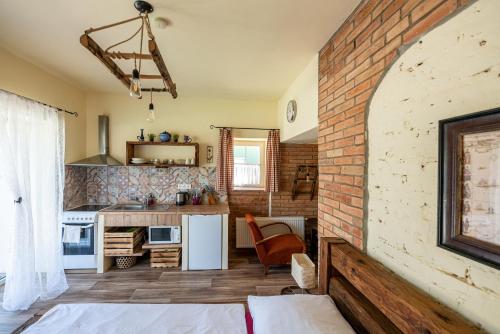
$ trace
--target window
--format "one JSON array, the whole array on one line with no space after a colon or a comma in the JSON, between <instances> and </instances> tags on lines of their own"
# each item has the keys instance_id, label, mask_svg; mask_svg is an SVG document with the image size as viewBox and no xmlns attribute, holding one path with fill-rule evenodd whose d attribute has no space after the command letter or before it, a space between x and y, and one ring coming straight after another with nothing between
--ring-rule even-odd
<instances>
[{"instance_id":1,"label":"window","mask_svg":"<svg viewBox=\"0 0 500 334\"><path fill-rule=\"evenodd\" d=\"M237 189L246 189L251 188L260 189L264 189L265 185L265 157L266 139L234 139L234 187Z\"/></svg>"}]
</instances>

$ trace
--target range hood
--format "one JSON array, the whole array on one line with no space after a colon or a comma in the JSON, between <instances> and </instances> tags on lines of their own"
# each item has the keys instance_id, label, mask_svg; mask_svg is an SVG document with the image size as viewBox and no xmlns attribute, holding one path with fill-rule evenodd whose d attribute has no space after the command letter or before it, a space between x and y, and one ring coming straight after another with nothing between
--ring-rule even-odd
<instances>
[{"instance_id":1,"label":"range hood","mask_svg":"<svg viewBox=\"0 0 500 334\"><path fill-rule=\"evenodd\" d=\"M71 163L66 165L73 166L122 166L123 164L109 155L109 120L108 116L100 115L98 117L98 132L99 150L99 154L94 156L90 157Z\"/></svg>"}]
</instances>

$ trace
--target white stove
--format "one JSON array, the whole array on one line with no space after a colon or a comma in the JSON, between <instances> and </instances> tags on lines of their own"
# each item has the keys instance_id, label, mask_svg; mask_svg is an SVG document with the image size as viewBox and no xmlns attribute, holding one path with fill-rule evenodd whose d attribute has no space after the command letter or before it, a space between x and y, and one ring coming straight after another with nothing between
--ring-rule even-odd
<instances>
[{"instance_id":1,"label":"white stove","mask_svg":"<svg viewBox=\"0 0 500 334\"><path fill-rule=\"evenodd\" d=\"M109 206L110 205L84 205L63 212L63 228L71 226L78 226L80 229L80 236L78 242L63 242L63 253L64 269L93 269L97 268L97 212Z\"/></svg>"}]
</instances>

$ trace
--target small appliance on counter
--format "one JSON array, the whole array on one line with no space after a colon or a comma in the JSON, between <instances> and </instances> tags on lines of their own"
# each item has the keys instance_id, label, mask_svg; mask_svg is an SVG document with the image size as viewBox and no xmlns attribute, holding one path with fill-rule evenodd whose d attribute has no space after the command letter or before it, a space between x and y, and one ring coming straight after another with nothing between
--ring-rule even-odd
<instances>
[{"instance_id":1,"label":"small appliance on counter","mask_svg":"<svg viewBox=\"0 0 500 334\"><path fill-rule=\"evenodd\" d=\"M149 244L166 244L181 243L181 226L150 226L148 232L148 240Z\"/></svg>"},{"instance_id":2,"label":"small appliance on counter","mask_svg":"<svg viewBox=\"0 0 500 334\"><path fill-rule=\"evenodd\" d=\"M176 205L178 206L182 206L186 204L188 199L188 193L184 192L177 192L176 195Z\"/></svg>"}]
</instances>

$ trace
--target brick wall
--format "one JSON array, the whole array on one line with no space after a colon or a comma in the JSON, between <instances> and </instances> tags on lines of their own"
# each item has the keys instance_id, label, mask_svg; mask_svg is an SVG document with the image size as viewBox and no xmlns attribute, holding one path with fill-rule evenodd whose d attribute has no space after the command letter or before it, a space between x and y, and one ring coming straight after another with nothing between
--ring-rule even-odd
<instances>
[{"instance_id":1,"label":"brick wall","mask_svg":"<svg viewBox=\"0 0 500 334\"><path fill-rule=\"evenodd\" d=\"M364 0L320 51L319 66L319 133L318 137L320 174L318 209L319 231L320 236L341 236L362 250L364 246L364 220L366 144L366 114L370 97L383 74L397 56L398 49L403 45L416 41L418 37L466 5L470 1L464 0Z\"/></svg>"},{"instance_id":2,"label":"brick wall","mask_svg":"<svg viewBox=\"0 0 500 334\"><path fill-rule=\"evenodd\" d=\"M296 199L292 201L291 194L293 179L297 165L308 164L318 165L318 149L317 145L296 144L280 144L281 156L280 192L272 194L272 215L277 216L298 215L310 218L317 217L318 200L316 191L315 196L311 201L307 195L299 195ZM236 217L244 217L245 213L251 212L256 216L268 216L268 193L261 191L234 191L229 194L228 198L230 210L230 243L231 247L235 248L235 226L234 222Z\"/></svg>"}]
</instances>

